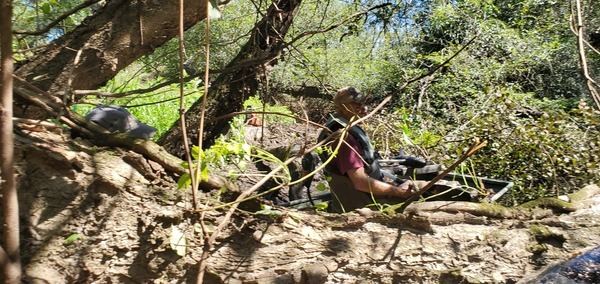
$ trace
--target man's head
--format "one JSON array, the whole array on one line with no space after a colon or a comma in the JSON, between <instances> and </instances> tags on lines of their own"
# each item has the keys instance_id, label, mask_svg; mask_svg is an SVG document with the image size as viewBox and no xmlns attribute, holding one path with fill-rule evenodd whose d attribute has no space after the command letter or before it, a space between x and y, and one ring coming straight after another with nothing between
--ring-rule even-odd
<instances>
[{"instance_id":1,"label":"man's head","mask_svg":"<svg viewBox=\"0 0 600 284\"><path fill-rule=\"evenodd\" d=\"M337 91L336 95L334 96L333 101L337 113L349 121L353 116L363 116L367 113L367 109L365 105L367 101L367 96L352 87L346 87Z\"/></svg>"}]
</instances>

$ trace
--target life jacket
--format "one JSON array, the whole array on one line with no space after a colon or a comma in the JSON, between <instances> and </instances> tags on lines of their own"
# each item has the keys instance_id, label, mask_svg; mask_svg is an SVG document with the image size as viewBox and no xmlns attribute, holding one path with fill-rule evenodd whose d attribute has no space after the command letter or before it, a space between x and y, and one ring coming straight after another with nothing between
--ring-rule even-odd
<instances>
[{"instance_id":1,"label":"life jacket","mask_svg":"<svg viewBox=\"0 0 600 284\"><path fill-rule=\"evenodd\" d=\"M376 153L367 135L361 127L357 125L355 125L349 128L348 133L354 137L361 146L362 150L361 156L366 163L365 172L371 177L375 179L382 180L383 176L381 172L379 162L376 156ZM331 132L324 130L321 131L318 137L318 141L323 141L329 134L346 127L349 123L347 120L336 115L331 115L325 125ZM326 172L341 175L341 174L334 163L329 163L325 168ZM320 155L321 161L325 161L330 158L328 151L322 151Z\"/></svg>"}]
</instances>

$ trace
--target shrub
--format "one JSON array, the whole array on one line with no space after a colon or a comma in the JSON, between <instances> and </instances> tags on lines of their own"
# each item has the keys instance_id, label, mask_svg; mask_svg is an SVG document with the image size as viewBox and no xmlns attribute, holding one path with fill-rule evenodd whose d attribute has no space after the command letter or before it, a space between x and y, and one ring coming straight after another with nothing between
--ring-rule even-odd
<instances>
[{"instance_id":1,"label":"shrub","mask_svg":"<svg viewBox=\"0 0 600 284\"><path fill-rule=\"evenodd\" d=\"M478 152L459 168L457 172L465 172L479 176L512 181L515 185L510 192L500 201L506 205L515 205L543 196L556 196L573 192L590 183L597 183L600 176L600 115L598 111L594 111L583 102L579 103L578 107L570 110L562 108L563 103L559 101L543 101L534 99L532 94L526 94L515 92L507 92L489 97L489 102L474 102L473 107L479 104L480 108L468 107L462 112L455 115L454 121L444 120L429 116L415 114L411 116L404 114L407 110L397 110L381 121L399 121L397 117L402 117L399 122L388 125L395 134L386 136L385 140L374 139L377 148L386 148L393 152L402 148L409 154L415 154L427 157L440 164L449 165L459 158L475 138L488 141L488 146ZM370 125L369 131L376 136L381 127L375 128Z\"/></svg>"}]
</instances>

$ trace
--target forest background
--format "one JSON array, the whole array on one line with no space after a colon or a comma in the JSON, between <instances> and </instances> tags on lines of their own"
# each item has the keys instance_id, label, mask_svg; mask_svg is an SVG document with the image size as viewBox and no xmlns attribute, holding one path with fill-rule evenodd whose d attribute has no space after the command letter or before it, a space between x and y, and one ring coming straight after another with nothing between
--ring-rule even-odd
<instances>
[{"instance_id":1,"label":"forest background","mask_svg":"<svg viewBox=\"0 0 600 284\"><path fill-rule=\"evenodd\" d=\"M512 181L516 185L502 202L506 205L515 205L543 196L557 196L572 192L590 183L597 183L600 172L600 121L596 82L600 73L600 2L591 0L573 1L529 0L521 1L464 0L454 1L432 0L428 1L302 1L285 34L283 46L277 56L262 64L259 72L258 87L236 99L237 104L227 106L224 111L235 112L250 106L258 111L270 108L280 111L284 100L319 99L307 112L314 122L325 122L327 108L321 108L339 87L353 86L371 96L376 104L391 94L392 98L385 108L364 125L384 155L392 155L401 149L410 154L422 156L442 164L449 164L463 154L475 137L489 144L458 170L463 173ZM101 84L86 87L97 91L75 96L68 104L71 109L84 114L97 103L125 105L138 119L158 128L155 140L169 149L163 138L178 121L180 65L185 69L186 108L201 100L206 82L219 82L218 75L226 73L230 64L236 61L272 2L239 0L225 3L214 2L210 27L205 20L191 26L185 31L182 54L177 37L153 48L126 66L116 65L117 75L102 80ZM13 46L16 71L34 61L49 45L85 24L88 17L100 12L113 1L51 1L13 1ZM203 78L208 49L210 74L211 78ZM35 86L37 80L47 74L27 74ZM269 116L267 122L286 121L276 116ZM301 115L296 108L285 112ZM177 18L166 18L165 22L177 22Z\"/></svg>"},{"instance_id":2,"label":"forest background","mask_svg":"<svg viewBox=\"0 0 600 284\"><path fill-rule=\"evenodd\" d=\"M385 156L402 149L409 154L423 156L442 164L451 163L476 136L490 144L461 170L474 175L515 181L511 202L516 204L542 196L557 196L597 181L599 169L598 130L598 104L594 101L583 70L578 43L575 2L555 1L328 1L303 2L285 38L293 39L302 34L311 34L287 46L262 74L269 77L254 94L246 94L245 100L254 96L267 104L272 104L283 94L318 97L328 100L339 87L354 86L374 98L374 104L390 94L394 98L377 118L365 124ZM173 38L150 54L144 55L107 82L101 89L112 97L88 96L70 106L84 114L92 107L87 102L124 105L139 119L158 128L157 139L178 119L178 87L175 83L153 90L166 82L178 82L179 71L178 40ZM103 4L97 3L65 18L59 17L82 3L78 1L15 1L14 5L15 57L17 65L28 61L45 45L71 30ZM269 2L233 1L213 11L220 14L210 26L210 70L222 70L238 53ZM196 75L197 79L186 84L186 107L201 97L205 65L206 22L200 22L185 32L183 60L187 76ZM587 68L592 80L600 71L598 48L600 41L599 4L592 0L581 2ZM443 63L461 48L466 48L439 70L400 90L403 84ZM324 122L326 109L316 107L309 113L314 122ZM33 27L46 30L36 34L26 34ZM378 7L357 17L351 15L374 7ZM230 112L243 110L244 106L239 105ZM253 108L261 110L255 98ZM140 89L153 91L131 92Z\"/></svg>"}]
</instances>

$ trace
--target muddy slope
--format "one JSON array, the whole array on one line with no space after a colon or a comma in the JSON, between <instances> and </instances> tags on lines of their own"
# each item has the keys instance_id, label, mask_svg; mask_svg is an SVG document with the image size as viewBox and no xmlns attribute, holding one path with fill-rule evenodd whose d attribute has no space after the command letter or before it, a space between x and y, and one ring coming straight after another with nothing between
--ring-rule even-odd
<instances>
[{"instance_id":1,"label":"muddy slope","mask_svg":"<svg viewBox=\"0 0 600 284\"><path fill-rule=\"evenodd\" d=\"M212 250L206 283L514 283L557 261L600 244L600 195L589 196L586 208L567 214L553 214L545 209L531 215L512 218L495 218L459 210L444 211L444 204L439 204L436 210L412 208L409 215L388 217L375 214L357 215L341 215L307 212L273 212L269 215L253 215L243 211L238 214ZM21 128L16 133L16 141L22 224L22 247L28 281L35 283L189 283L195 281L202 247L202 231L198 225L199 215L190 213L190 195L186 192L177 190L173 178L138 154L122 149L98 148L83 140L72 140L59 129ZM185 238L186 250L178 252L171 247L171 237L180 231ZM217 225L223 213L215 209L207 214L209 224ZM214 200L210 193L203 193L201 197ZM597 186L591 186L593 192L598 192Z\"/></svg>"}]
</instances>

